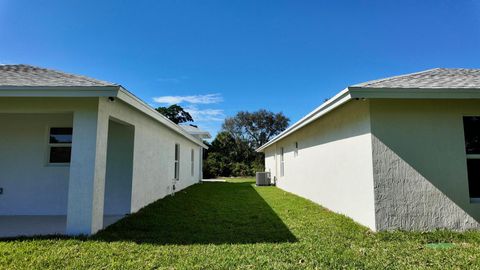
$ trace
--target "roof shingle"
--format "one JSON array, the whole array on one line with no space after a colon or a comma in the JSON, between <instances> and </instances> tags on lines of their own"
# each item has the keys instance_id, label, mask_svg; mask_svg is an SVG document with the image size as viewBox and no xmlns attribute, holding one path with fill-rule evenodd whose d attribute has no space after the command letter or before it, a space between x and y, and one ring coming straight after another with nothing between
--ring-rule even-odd
<instances>
[{"instance_id":1,"label":"roof shingle","mask_svg":"<svg viewBox=\"0 0 480 270\"><path fill-rule=\"evenodd\" d=\"M448 68L436 68L420 72L408 74L370 81L354 85L351 87L364 88L406 88L410 89L421 88L450 88L454 89L471 88L476 88L480 89L480 69Z\"/></svg>"},{"instance_id":2,"label":"roof shingle","mask_svg":"<svg viewBox=\"0 0 480 270\"><path fill-rule=\"evenodd\" d=\"M98 80L84 76L70 74L49 69L20 64L21 65L0 65L0 87L6 87L10 86L15 87L43 87L47 86L58 87L88 87L111 86L120 86L110 82Z\"/></svg>"}]
</instances>

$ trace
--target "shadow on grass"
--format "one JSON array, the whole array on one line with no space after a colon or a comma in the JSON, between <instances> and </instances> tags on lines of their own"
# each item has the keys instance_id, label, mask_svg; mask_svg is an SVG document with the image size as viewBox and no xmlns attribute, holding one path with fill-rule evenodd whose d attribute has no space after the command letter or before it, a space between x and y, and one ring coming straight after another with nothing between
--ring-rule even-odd
<instances>
[{"instance_id":1,"label":"shadow on grass","mask_svg":"<svg viewBox=\"0 0 480 270\"><path fill-rule=\"evenodd\" d=\"M136 213L110 226L88 239L94 240L105 241L132 241L138 243L163 244L185 244L262 243L293 242L297 240L282 221L252 186L252 182L227 183L206 183L195 185L177 193L174 197L169 196L150 205Z\"/></svg>"}]
</instances>

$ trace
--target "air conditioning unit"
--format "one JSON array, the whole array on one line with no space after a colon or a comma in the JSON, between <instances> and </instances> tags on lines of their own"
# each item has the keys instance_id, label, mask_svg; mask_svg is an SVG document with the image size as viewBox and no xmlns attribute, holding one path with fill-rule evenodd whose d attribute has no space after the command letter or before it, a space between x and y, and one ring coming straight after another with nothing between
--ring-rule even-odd
<instances>
[{"instance_id":1,"label":"air conditioning unit","mask_svg":"<svg viewBox=\"0 0 480 270\"><path fill-rule=\"evenodd\" d=\"M271 176L270 172L257 172L256 175L256 185L259 186L267 186L271 185Z\"/></svg>"}]
</instances>

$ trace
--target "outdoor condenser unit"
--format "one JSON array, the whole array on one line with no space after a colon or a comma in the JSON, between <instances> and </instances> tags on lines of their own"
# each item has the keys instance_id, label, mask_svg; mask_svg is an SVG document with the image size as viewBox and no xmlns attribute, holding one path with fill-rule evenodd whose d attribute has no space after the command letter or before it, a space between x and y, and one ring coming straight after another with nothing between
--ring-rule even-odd
<instances>
[{"instance_id":1,"label":"outdoor condenser unit","mask_svg":"<svg viewBox=\"0 0 480 270\"><path fill-rule=\"evenodd\" d=\"M256 185L259 186L267 186L271 185L271 176L270 172L257 172L256 175Z\"/></svg>"}]
</instances>

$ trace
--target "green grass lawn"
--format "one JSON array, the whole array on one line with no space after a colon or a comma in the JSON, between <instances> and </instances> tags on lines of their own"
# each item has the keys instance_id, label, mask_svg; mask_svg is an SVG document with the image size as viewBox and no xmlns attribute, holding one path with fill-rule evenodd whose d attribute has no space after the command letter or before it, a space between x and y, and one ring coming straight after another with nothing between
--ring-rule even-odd
<instances>
[{"instance_id":1,"label":"green grass lawn","mask_svg":"<svg viewBox=\"0 0 480 270\"><path fill-rule=\"evenodd\" d=\"M395 269L445 268L468 269L480 268L480 232L455 233L446 231L426 233L408 233L404 232L374 233L345 217L331 212L311 202L273 187L256 187L251 179L236 179L223 183L207 183L199 184L157 202L89 238L31 238L0 241L0 269L37 269L41 268L62 269L183 269L187 268L202 269L306 269L359 268ZM453 245L441 245L437 248L428 243L453 243Z\"/></svg>"}]
</instances>

